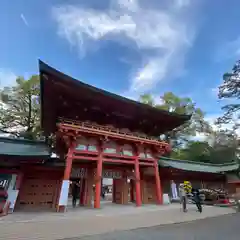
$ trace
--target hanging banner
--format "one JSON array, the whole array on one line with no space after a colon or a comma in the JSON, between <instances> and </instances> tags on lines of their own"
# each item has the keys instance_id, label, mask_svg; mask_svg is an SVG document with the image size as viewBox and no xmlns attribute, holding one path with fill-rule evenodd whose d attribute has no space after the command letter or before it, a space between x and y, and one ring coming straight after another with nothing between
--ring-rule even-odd
<instances>
[{"instance_id":1,"label":"hanging banner","mask_svg":"<svg viewBox=\"0 0 240 240\"><path fill-rule=\"evenodd\" d=\"M178 199L179 197L178 198L178 193L176 184L172 179L171 181L171 186L172 198L174 199Z\"/></svg>"}]
</instances>

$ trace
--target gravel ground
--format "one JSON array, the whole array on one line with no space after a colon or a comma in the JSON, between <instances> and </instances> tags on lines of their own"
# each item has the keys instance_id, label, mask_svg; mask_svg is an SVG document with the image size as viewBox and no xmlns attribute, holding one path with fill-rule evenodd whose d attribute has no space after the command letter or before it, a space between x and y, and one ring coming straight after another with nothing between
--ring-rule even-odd
<instances>
[{"instance_id":1,"label":"gravel ground","mask_svg":"<svg viewBox=\"0 0 240 240\"><path fill-rule=\"evenodd\" d=\"M166 240L226 240L240 240L240 214L231 214L228 215L189 222L180 224L175 224L163 226L146 228L139 229L126 231L121 231L98 235L82 237L78 238L66 238L63 240L123 240L121 239L130 240L157 240L161 239Z\"/></svg>"}]
</instances>

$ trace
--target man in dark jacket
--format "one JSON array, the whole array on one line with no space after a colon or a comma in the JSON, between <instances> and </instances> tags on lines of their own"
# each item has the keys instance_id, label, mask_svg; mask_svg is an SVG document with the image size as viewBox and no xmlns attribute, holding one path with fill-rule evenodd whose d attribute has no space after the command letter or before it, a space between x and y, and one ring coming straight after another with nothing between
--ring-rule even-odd
<instances>
[{"instance_id":1,"label":"man in dark jacket","mask_svg":"<svg viewBox=\"0 0 240 240\"><path fill-rule=\"evenodd\" d=\"M193 200L195 203L199 212L202 213L202 209L201 200L199 189L193 188L192 190Z\"/></svg>"},{"instance_id":2,"label":"man in dark jacket","mask_svg":"<svg viewBox=\"0 0 240 240\"><path fill-rule=\"evenodd\" d=\"M78 182L77 181L73 181L72 184L72 206L75 207L76 207L77 198L78 198L80 191L80 186Z\"/></svg>"}]
</instances>

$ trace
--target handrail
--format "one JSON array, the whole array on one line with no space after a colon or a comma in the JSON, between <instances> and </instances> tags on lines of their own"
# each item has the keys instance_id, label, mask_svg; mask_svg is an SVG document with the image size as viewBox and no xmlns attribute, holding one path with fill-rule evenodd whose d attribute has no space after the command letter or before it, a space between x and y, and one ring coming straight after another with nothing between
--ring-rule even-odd
<instances>
[{"instance_id":1,"label":"handrail","mask_svg":"<svg viewBox=\"0 0 240 240\"><path fill-rule=\"evenodd\" d=\"M124 132L120 130L113 127L112 128L108 126L103 126L87 122L83 122L79 121L64 119L59 119L62 120L59 124L60 124L65 127L80 128L81 128L81 130L93 132L94 131L99 134L99 133L104 135L114 134L114 136L117 136L121 138L126 138L126 137L130 138L134 140L141 141L149 141L150 143L154 143L158 145L168 146L168 143L166 143L158 139L152 137L144 136L140 136L131 132Z\"/></svg>"}]
</instances>

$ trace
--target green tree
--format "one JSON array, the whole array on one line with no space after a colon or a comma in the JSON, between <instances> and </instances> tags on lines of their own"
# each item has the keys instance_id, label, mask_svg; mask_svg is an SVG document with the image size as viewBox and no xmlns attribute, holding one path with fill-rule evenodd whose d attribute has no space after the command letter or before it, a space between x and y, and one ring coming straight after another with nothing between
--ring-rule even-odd
<instances>
[{"instance_id":1,"label":"green tree","mask_svg":"<svg viewBox=\"0 0 240 240\"><path fill-rule=\"evenodd\" d=\"M189 142L186 148L188 153L189 158L187 159L193 160L199 162L203 162L207 163L211 162L212 147L207 143L209 142L194 141L190 141L192 142Z\"/></svg>"},{"instance_id":2,"label":"green tree","mask_svg":"<svg viewBox=\"0 0 240 240\"><path fill-rule=\"evenodd\" d=\"M19 76L16 80L16 85L12 87L6 87L0 91L0 95L3 105L0 109L0 131L13 134L17 136L21 136L28 139L34 139L39 137L40 131L40 104L39 100L40 90L40 83L38 75L34 75L27 80Z\"/></svg>"},{"instance_id":3,"label":"green tree","mask_svg":"<svg viewBox=\"0 0 240 240\"><path fill-rule=\"evenodd\" d=\"M182 148L180 148L176 149L172 152L170 157L177 159L194 161L198 162L211 163L218 164L229 163L237 160L236 155L236 148L233 146L228 146L216 143L212 145L207 142L195 141L190 141Z\"/></svg>"},{"instance_id":4,"label":"green tree","mask_svg":"<svg viewBox=\"0 0 240 240\"><path fill-rule=\"evenodd\" d=\"M217 139L218 147L222 152L222 155L226 154L226 158L232 156L236 156L237 160L239 160L240 153L239 142L239 136L237 136L237 131L240 127L240 59L234 65L231 72L228 72L223 75L223 83L219 87L219 91L218 95L219 99L227 100L226 104L221 108L224 112L223 116L217 119L217 124L221 125L222 124L228 124L228 128L231 127L230 130L221 131L218 135ZM229 147L223 147L223 145L227 146ZM226 149L224 151L221 149Z\"/></svg>"},{"instance_id":5,"label":"green tree","mask_svg":"<svg viewBox=\"0 0 240 240\"><path fill-rule=\"evenodd\" d=\"M179 114L192 115L191 120L182 125L168 133L165 133L163 137L165 141L166 141L172 144L173 148L177 147L184 144L189 141L190 138L194 136L199 132L203 132L207 134L211 133L211 128L209 124L204 120L204 114L201 109L196 107L195 103L189 98L182 98L177 96L171 92L166 92L161 98L161 104L155 104L153 97L149 94L145 94L140 96L140 101L144 103L155 107L161 109Z\"/></svg>"},{"instance_id":6,"label":"green tree","mask_svg":"<svg viewBox=\"0 0 240 240\"><path fill-rule=\"evenodd\" d=\"M211 162L211 158L212 148L208 143L209 142L195 141L189 141L185 146L184 148L181 148L174 152L173 153L171 156L171 157L184 160L187 160L199 162L203 162L207 163Z\"/></svg>"},{"instance_id":7,"label":"green tree","mask_svg":"<svg viewBox=\"0 0 240 240\"><path fill-rule=\"evenodd\" d=\"M212 141L211 146L212 144L211 161L213 163L225 163L234 161L238 161L239 150L238 147L239 146L238 137L234 130L219 130L212 133Z\"/></svg>"},{"instance_id":8,"label":"green tree","mask_svg":"<svg viewBox=\"0 0 240 240\"><path fill-rule=\"evenodd\" d=\"M223 107L224 115L218 119L218 124L224 123L228 123L233 121L235 125L235 129L239 127L240 111L240 64L240 60L238 60L233 67L232 71L223 75L223 82L219 87L219 99L227 99L231 100L231 103L229 103L224 106Z\"/></svg>"},{"instance_id":9,"label":"green tree","mask_svg":"<svg viewBox=\"0 0 240 240\"><path fill-rule=\"evenodd\" d=\"M155 106L154 100L151 94L144 94L140 96L140 102L145 103L143 104L147 104L151 106Z\"/></svg>"},{"instance_id":10,"label":"green tree","mask_svg":"<svg viewBox=\"0 0 240 240\"><path fill-rule=\"evenodd\" d=\"M140 96L140 101L146 104L148 104L157 108L180 114L191 114L192 116L191 120L170 132L164 134L165 140L172 144L173 148L170 157L178 159L209 163L227 163L237 159L239 142L237 140L237 136L234 130L221 130L213 131L209 123L204 120L204 114L202 110L196 106L190 98L181 98L170 92L164 94L161 98L160 104L155 104L152 95L146 94ZM208 142L196 141L190 139L198 133L203 133L206 135Z\"/></svg>"}]
</instances>

